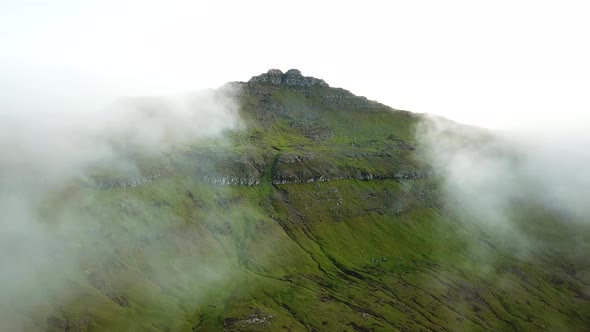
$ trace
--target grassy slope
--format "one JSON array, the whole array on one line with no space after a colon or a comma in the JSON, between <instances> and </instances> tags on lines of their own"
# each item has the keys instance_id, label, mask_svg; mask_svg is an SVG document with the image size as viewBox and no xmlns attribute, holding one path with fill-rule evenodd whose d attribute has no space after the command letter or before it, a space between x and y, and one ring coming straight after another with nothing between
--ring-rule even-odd
<instances>
[{"instance_id":1,"label":"grassy slope","mask_svg":"<svg viewBox=\"0 0 590 332\"><path fill-rule=\"evenodd\" d=\"M588 229L565 229L562 233L578 238L577 245L556 238L550 230L560 224L547 212L535 210L521 216L523 226L534 219L544 224L535 234L540 244L534 244L526 258L515 253L509 240L456 217L440 203L435 179L361 181L354 178L302 184L271 184L271 177L280 172L311 176L366 173L383 174L396 170L420 170L426 168L416 157L412 127L418 118L409 113L328 100L321 96L336 95L349 96L345 91L313 87L303 91L259 85L242 94L242 115L248 129L231 135L230 141L212 147L194 146L186 153L170 154L168 173L156 181L134 188L101 190L79 187L74 195L62 194L48 203L47 219L59 219L60 206L77 206L74 215L82 221L75 231L89 236L69 245L83 253L79 268L64 271L65 276L43 288L51 296L33 312L20 312L29 330L110 331L284 330L353 331L444 331L523 330L582 331L590 329L590 305L585 291L590 281L587 257L578 253L587 248ZM207 171L236 174L260 172L262 182L256 186L215 186L200 179L198 165L209 165ZM230 160L211 164L194 155L206 150L235 154L257 161L257 166L239 167ZM290 164L278 162L287 154L313 154L314 160ZM69 291L66 297L57 291L63 282ZM64 242L72 230L63 230Z\"/></svg>"}]
</instances>

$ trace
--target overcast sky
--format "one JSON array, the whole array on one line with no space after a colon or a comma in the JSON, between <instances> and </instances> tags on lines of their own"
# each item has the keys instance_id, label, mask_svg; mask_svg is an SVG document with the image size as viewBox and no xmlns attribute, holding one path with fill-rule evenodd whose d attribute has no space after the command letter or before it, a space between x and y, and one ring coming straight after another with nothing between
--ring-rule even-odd
<instances>
[{"instance_id":1,"label":"overcast sky","mask_svg":"<svg viewBox=\"0 0 590 332\"><path fill-rule=\"evenodd\" d=\"M0 0L0 95L5 101L1 107L40 98L67 100L83 109L85 101L107 99L119 94L156 94L182 92L208 87L217 87L228 81L245 80L270 68L288 69L297 68L307 75L323 78L332 86L342 87L397 108L442 115L466 123L502 129L571 128L582 131L590 125L590 4L584 1L300 1L287 3L279 1L79 1L75 0L33 1Z\"/></svg>"}]
</instances>

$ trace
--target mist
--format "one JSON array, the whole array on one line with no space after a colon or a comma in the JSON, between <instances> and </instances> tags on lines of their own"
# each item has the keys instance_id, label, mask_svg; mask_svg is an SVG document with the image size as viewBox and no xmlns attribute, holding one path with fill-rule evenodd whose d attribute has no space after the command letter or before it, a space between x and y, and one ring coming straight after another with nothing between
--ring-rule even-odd
<instances>
[{"instance_id":1,"label":"mist","mask_svg":"<svg viewBox=\"0 0 590 332\"><path fill-rule=\"evenodd\" d=\"M520 249L527 251L528 239L541 221L530 216L524 224L515 221L523 211L538 211L534 215L549 215L565 224L589 225L590 207L587 202L590 197L590 179L587 175L587 166L590 162L590 155L586 148L590 142L589 134L558 127L550 128L522 128L518 131L496 131L463 125L439 117L429 116L417 127L416 136L423 150L425 159L442 181L444 195L443 200L465 219L509 238Z\"/></svg>"},{"instance_id":2,"label":"mist","mask_svg":"<svg viewBox=\"0 0 590 332\"><path fill-rule=\"evenodd\" d=\"M108 205L96 198L97 189L96 178L136 178L154 175L137 162L138 156L164 160L166 155L204 140L215 143L223 140L226 132L241 128L235 97L237 92L228 86L215 90L204 90L158 97L142 96L142 90L118 88L117 82L105 82L71 69L20 67L0 67L0 156L0 226L3 230L0 234L0 306L3 312L0 327L4 330L32 328L20 319L48 301L67 302L68 298L76 295L72 288L72 276L96 262L106 260L112 252L113 237L124 244L126 234L98 232L100 223L109 213L96 213ZM120 218L127 220L124 227L134 224L137 235L154 231L135 213ZM211 266L202 268L202 283L217 280L225 268ZM155 255L150 260L153 270L163 269L162 258ZM139 210L151 211L139 201L121 202Z\"/></svg>"}]
</instances>

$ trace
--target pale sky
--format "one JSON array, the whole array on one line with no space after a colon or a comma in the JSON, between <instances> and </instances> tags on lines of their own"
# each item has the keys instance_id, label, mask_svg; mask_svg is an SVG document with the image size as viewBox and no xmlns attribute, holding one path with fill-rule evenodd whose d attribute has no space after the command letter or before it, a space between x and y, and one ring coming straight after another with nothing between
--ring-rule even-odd
<instances>
[{"instance_id":1,"label":"pale sky","mask_svg":"<svg viewBox=\"0 0 590 332\"><path fill-rule=\"evenodd\" d=\"M590 128L590 4L586 1L298 1L289 3L278 1L86 1L74 0L32 1L0 0L0 97L22 101L42 95L47 98L80 99L80 105L91 95L167 94L219 86L228 81L246 80L271 68L286 70L297 67L306 75L322 78L332 86L344 88L399 109L437 114L465 123L501 129L570 128L581 131Z\"/></svg>"}]
</instances>

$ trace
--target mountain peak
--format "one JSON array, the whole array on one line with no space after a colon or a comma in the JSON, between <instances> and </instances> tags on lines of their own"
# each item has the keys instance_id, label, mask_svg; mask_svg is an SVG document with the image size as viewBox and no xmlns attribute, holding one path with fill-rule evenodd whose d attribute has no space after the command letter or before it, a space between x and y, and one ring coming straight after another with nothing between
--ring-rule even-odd
<instances>
[{"instance_id":1,"label":"mountain peak","mask_svg":"<svg viewBox=\"0 0 590 332\"><path fill-rule=\"evenodd\" d=\"M303 86L317 85L327 87L329 86L324 80L312 77L303 76L299 70L295 69L291 69L284 73L278 69L271 69L266 73L264 73L257 76L252 77L247 83L268 83L276 85Z\"/></svg>"}]
</instances>

